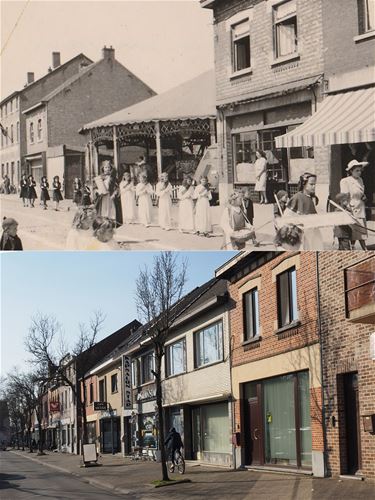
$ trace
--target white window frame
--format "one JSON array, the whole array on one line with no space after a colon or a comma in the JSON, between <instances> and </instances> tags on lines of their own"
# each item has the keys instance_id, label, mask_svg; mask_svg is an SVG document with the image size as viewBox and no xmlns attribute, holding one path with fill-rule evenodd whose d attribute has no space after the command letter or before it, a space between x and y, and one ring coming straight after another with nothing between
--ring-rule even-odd
<instances>
[{"instance_id":1,"label":"white window frame","mask_svg":"<svg viewBox=\"0 0 375 500\"><path fill-rule=\"evenodd\" d=\"M259 297L259 290L256 286L245 292L242 296L243 306L244 333L243 338L244 342L250 341L254 339L259 337L260 327L260 320ZM251 300L252 304L251 311L251 318L248 317L247 304L246 297L251 295ZM248 324L250 320L252 325L250 334L248 336Z\"/></svg>"},{"instance_id":2,"label":"white window frame","mask_svg":"<svg viewBox=\"0 0 375 500\"><path fill-rule=\"evenodd\" d=\"M35 139L34 122L30 122L29 127L29 135L30 143L33 144L35 140Z\"/></svg>"},{"instance_id":3,"label":"white window frame","mask_svg":"<svg viewBox=\"0 0 375 500\"><path fill-rule=\"evenodd\" d=\"M166 346L166 377L170 377L186 373L186 339L187 338L183 337ZM182 371L177 371L179 372L173 371L172 373L172 367L173 363L172 362L171 353L173 353L173 347L181 343L182 343L183 355L183 366Z\"/></svg>"},{"instance_id":4,"label":"white window frame","mask_svg":"<svg viewBox=\"0 0 375 500\"><path fill-rule=\"evenodd\" d=\"M141 364L140 371L141 381L141 385L144 385L154 381L154 376L151 371L155 369L155 359L153 351L149 351L149 352L141 356ZM144 364L146 360L147 357L147 359L151 358L152 360L150 371L150 376L151 377L146 380L145 381L144 374Z\"/></svg>"},{"instance_id":5,"label":"white window frame","mask_svg":"<svg viewBox=\"0 0 375 500\"><path fill-rule=\"evenodd\" d=\"M194 352L194 367L197 369L217 363L223 361L224 357L224 325L221 319L220 320L213 322L198 330L194 332L193 336ZM219 324L221 328L221 337L219 340L219 347L218 356L216 359L206 362L200 363L199 359L201 354L199 349L200 347L199 336L209 329Z\"/></svg>"},{"instance_id":6,"label":"white window frame","mask_svg":"<svg viewBox=\"0 0 375 500\"><path fill-rule=\"evenodd\" d=\"M298 56L298 26L297 5L295 0L284 0L286 1L275 3L277 4L272 5L272 11L273 17L272 21L273 27L273 45L274 59L277 61L285 59L287 60ZM292 19L295 18L296 29L295 34L296 42L294 51L288 54L281 55L279 52L280 50L279 45L278 26L287 21ZM286 15L279 19L277 19L277 11L280 6L291 2L295 2L297 8L293 12Z\"/></svg>"},{"instance_id":7,"label":"white window frame","mask_svg":"<svg viewBox=\"0 0 375 500\"><path fill-rule=\"evenodd\" d=\"M279 273L276 278L277 288L277 304L278 328L281 329L286 328L290 325L292 325L299 320L298 299L298 292L297 271L296 267L293 266ZM280 282L281 277L288 273L288 307L289 321L282 324L281 309L281 300L282 292ZM294 277L290 278L291 273L294 273Z\"/></svg>"},{"instance_id":8,"label":"white window frame","mask_svg":"<svg viewBox=\"0 0 375 500\"><path fill-rule=\"evenodd\" d=\"M237 76L248 73L252 71L251 64L251 44L250 27L250 23L249 18L245 18L231 26L231 31L232 69L232 76ZM249 39L249 55L248 66L242 69L238 69L238 46L240 41L245 39ZM241 25L247 25L247 30L236 38L235 29Z\"/></svg>"}]
</instances>

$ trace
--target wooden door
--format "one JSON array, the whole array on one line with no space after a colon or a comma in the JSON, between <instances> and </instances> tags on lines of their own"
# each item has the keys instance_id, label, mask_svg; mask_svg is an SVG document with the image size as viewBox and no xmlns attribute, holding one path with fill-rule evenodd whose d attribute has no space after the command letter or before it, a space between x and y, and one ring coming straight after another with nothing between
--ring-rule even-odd
<instances>
[{"instance_id":1,"label":"wooden door","mask_svg":"<svg viewBox=\"0 0 375 500\"><path fill-rule=\"evenodd\" d=\"M358 373L349 373L344 376L344 391L345 413L346 435L347 467L347 473L354 474L360 470L361 466L360 441L359 412L358 381Z\"/></svg>"},{"instance_id":2,"label":"wooden door","mask_svg":"<svg viewBox=\"0 0 375 500\"><path fill-rule=\"evenodd\" d=\"M252 465L261 465L264 461L263 452L264 446L261 401L261 384L257 383L246 384L245 391L245 405L247 402L247 407L245 413L245 455L247 464Z\"/></svg>"}]
</instances>

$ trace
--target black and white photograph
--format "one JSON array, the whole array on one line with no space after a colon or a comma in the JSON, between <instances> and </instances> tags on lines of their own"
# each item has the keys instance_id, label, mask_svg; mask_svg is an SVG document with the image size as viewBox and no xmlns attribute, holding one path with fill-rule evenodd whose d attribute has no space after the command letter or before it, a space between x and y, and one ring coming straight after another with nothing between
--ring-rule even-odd
<instances>
[{"instance_id":1,"label":"black and white photograph","mask_svg":"<svg viewBox=\"0 0 375 500\"><path fill-rule=\"evenodd\" d=\"M0 158L0 277L1 281L0 386L0 497L6 500L97 500L125 497L130 500L185 499L353 500L374 498L375 466L375 0L0 0L1 19Z\"/></svg>"}]
</instances>

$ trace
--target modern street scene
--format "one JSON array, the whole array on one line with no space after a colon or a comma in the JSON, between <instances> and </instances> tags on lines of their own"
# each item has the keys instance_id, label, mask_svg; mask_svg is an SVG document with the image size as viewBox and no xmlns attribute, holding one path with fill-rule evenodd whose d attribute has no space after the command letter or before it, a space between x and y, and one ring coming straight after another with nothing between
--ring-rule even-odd
<instances>
[{"instance_id":1,"label":"modern street scene","mask_svg":"<svg viewBox=\"0 0 375 500\"><path fill-rule=\"evenodd\" d=\"M169 2L113 2L113 12L106 2L97 2L87 10L84 2L75 1L57 8L55 2L31 3L18 11L12 2L2 2L6 30L11 38L6 43L2 59L5 86L1 103L1 166L2 216L12 220L4 224L21 233L15 243L6 228L1 249L48 250L183 249L214 250L367 250L375 247L375 85L375 8L373 0L348 0L344 11L340 0L311 2L307 0L267 1L179 1ZM77 12L77 28L67 56L55 49L62 44L46 29L43 54L13 64L24 47L34 16L41 16L47 24L55 21L54 9L58 10L62 27ZM95 27L104 15L114 27L108 43L100 46L93 30L84 37L79 22L83 14ZM147 25L149 45L142 53L137 35L124 34L121 19L129 17L132 27ZM167 39L161 38L152 20L158 14ZM170 51L172 60L162 68L157 66ZM39 75L29 69L32 64L41 69ZM19 17L20 23L14 33L10 32Z\"/></svg>"}]
</instances>

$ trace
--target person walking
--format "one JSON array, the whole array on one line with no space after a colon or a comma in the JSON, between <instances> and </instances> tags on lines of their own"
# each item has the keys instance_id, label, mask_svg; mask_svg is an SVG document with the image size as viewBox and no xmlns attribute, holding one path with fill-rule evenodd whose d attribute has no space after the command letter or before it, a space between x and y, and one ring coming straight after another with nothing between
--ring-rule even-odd
<instances>
[{"instance_id":1,"label":"person walking","mask_svg":"<svg viewBox=\"0 0 375 500\"><path fill-rule=\"evenodd\" d=\"M36 183L32 175L29 175L28 178L28 195L29 203L31 208L34 208L34 203L37 198L36 190L35 189Z\"/></svg>"},{"instance_id":2,"label":"person walking","mask_svg":"<svg viewBox=\"0 0 375 500\"><path fill-rule=\"evenodd\" d=\"M61 184L59 178L60 177L56 175L53 179L53 185L52 183L53 191L53 200L55 203L55 211L59 211L59 204L62 199L63 201L63 197L61 193Z\"/></svg>"},{"instance_id":3,"label":"person walking","mask_svg":"<svg viewBox=\"0 0 375 500\"><path fill-rule=\"evenodd\" d=\"M40 184L41 189L41 193L40 197L42 206L44 210L47 210L47 203L50 199L49 192L49 184L45 175L41 179L41 186Z\"/></svg>"},{"instance_id":4,"label":"person walking","mask_svg":"<svg viewBox=\"0 0 375 500\"><path fill-rule=\"evenodd\" d=\"M195 226L196 234L203 236L208 237L212 231L212 227L210 213L210 203L209 203L212 199L211 191L209 187L208 180L206 176L202 176L200 180L200 184L195 188L194 195L194 199L196 199L195 216Z\"/></svg>"},{"instance_id":5,"label":"person walking","mask_svg":"<svg viewBox=\"0 0 375 500\"><path fill-rule=\"evenodd\" d=\"M362 178L362 173L363 169L369 162L358 162L357 160L353 160L348 163L346 170L348 176L340 180L340 192L344 194L348 194L350 198L349 205L353 216L357 218L362 227L354 225L352 227L352 245L354 249L355 241L359 241L362 250L366 250L366 244L367 234L366 223L365 202L366 200L364 184Z\"/></svg>"},{"instance_id":6,"label":"person walking","mask_svg":"<svg viewBox=\"0 0 375 500\"><path fill-rule=\"evenodd\" d=\"M156 194L158 197L159 202L158 205L158 218L159 226L163 229L167 231L171 230L171 220L172 200L171 196L172 190L172 186L169 182L168 178L168 174L165 172L161 174L160 179L156 187Z\"/></svg>"},{"instance_id":7,"label":"person walking","mask_svg":"<svg viewBox=\"0 0 375 500\"><path fill-rule=\"evenodd\" d=\"M192 178L188 175L183 181L180 187L178 192L179 206L179 218L178 223L179 231L181 232L194 233L194 205L193 200L194 192L194 188L192 185Z\"/></svg>"},{"instance_id":8,"label":"person walking","mask_svg":"<svg viewBox=\"0 0 375 500\"><path fill-rule=\"evenodd\" d=\"M151 225L152 217L152 203L151 196L153 192L153 188L149 182L146 174L140 174L140 181L136 187L136 195L138 199L138 212L139 222L145 226L145 227L149 227Z\"/></svg>"},{"instance_id":9,"label":"person walking","mask_svg":"<svg viewBox=\"0 0 375 500\"><path fill-rule=\"evenodd\" d=\"M181 448L183 448L183 444L182 441L181 436L173 426L169 431L168 435L167 435L164 443L167 449L169 457L172 463L170 470L172 473L176 464L175 461L175 457L176 451L181 452Z\"/></svg>"},{"instance_id":10,"label":"person walking","mask_svg":"<svg viewBox=\"0 0 375 500\"><path fill-rule=\"evenodd\" d=\"M27 178L25 173L23 173L21 177L20 184L20 196L18 197L22 198L24 208L28 206L28 183Z\"/></svg>"}]
</instances>

